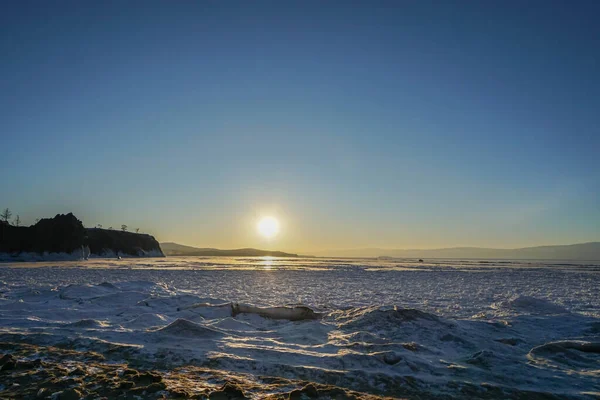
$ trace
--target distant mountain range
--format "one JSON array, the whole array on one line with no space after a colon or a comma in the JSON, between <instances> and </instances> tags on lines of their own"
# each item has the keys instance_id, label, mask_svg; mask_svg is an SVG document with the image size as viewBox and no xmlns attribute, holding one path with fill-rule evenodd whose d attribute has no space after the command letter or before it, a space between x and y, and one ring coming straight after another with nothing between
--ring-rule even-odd
<instances>
[{"instance_id":1,"label":"distant mountain range","mask_svg":"<svg viewBox=\"0 0 600 400\"><path fill-rule=\"evenodd\" d=\"M164 243L160 243L161 248L165 255L170 256L220 256L253 257L263 256L286 257L297 257L299 255L277 251L261 250L252 248L232 249L200 248L182 245L171 242L166 242Z\"/></svg>"},{"instance_id":2,"label":"distant mountain range","mask_svg":"<svg viewBox=\"0 0 600 400\"><path fill-rule=\"evenodd\" d=\"M524 259L587 260L600 260L600 242L590 242L580 244L544 246L507 249L464 247L433 249L393 249L371 248L323 251L312 254L318 256L357 257L383 257L406 258L463 258L486 259Z\"/></svg>"},{"instance_id":3,"label":"distant mountain range","mask_svg":"<svg viewBox=\"0 0 600 400\"><path fill-rule=\"evenodd\" d=\"M559 260L587 260L600 261L600 242L590 242L580 244L543 246L507 249L468 247L443 248L439 249L396 249L368 248L322 251L311 254L315 256L326 257L330 256L339 257L360 257L429 258L516 259ZM170 242L160 243L161 250L168 256L233 256L238 257L251 256L298 257L297 254L251 248L233 249L199 248Z\"/></svg>"}]
</instances>

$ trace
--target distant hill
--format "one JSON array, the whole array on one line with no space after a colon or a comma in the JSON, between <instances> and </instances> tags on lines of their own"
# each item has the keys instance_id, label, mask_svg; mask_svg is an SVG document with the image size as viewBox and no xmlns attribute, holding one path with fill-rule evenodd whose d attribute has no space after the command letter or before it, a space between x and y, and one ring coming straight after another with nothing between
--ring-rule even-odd
<instances>
[{"instance_id":1,"label":"distant hill","mask_svg":"<svg viewBox=\"0 0 600 400\"><path fill-rule=\"evenodd\" d=\"M323 251L316 253L317 256L358 257L376 257L385 256L397 258L464 258L487 259L537 259L542 260L546 259L563 260L600 260L600 242L591 242L578 244L543 246L508 249L465 247L434 249L393 249L371 248Z\"/></svg>"},{"instance_id":2,"label":"distant hill","mask_svg":"<svg viewBox=\"0 0 600 400\"><path fill-rule=\"evenodd\" d=\"M160 243L161 248L166 256L230 256L253 257L265 256L284 257L297 257L299 255L277 251L261 250L252 248L232 249L228 250L211 248L199 248L177 244L172 242Z\"/></svg>"}]
</instances>

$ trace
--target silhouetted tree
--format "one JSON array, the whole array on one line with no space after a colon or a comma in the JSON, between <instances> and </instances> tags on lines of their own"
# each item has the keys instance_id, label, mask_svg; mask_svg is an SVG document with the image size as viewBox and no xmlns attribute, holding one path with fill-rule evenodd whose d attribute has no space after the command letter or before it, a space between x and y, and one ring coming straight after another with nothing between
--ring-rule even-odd
<instances>
[{"instance_id":1,"label":"silhouetted tree","mask_svg":"<svg viewBox=\"0 0 600 400\"><path fill-rule=\"evenodd\" d=\"M97 224L97 228L101 229L102 228L102 224Z\"/></svg>"},{"instance_id":2,"label":"silhouetted tree","mask_svg":"<svg viewBox=\"0 0 600 400\"><path fill-rule=\"evenodd\" d=\"M136 228L135 231L137 233L139 233L140 228Z\"/></svg>"},{"instance_id":3,"label":"silhouetted tree","mask_svg":"<svg viewBox=\"0 0 600 400\"><path fill-rule=\"evenodd\" d=\"M15 226L19 227L21 222L20 217L18 214L15 219L15 223L14 221Z\"/></svg>"},{"instance_id":4,"label":"silhouetted tree","mask_svg":"<svg viewBox=\"0 0 600 400\"><path fill-rule=\"evenodd\" d=\"M12 212L8 209L10 208L6 208L0 215L0 219L8 223L11 217L12 217Z\"/></svg>"},{"instance_id":5,"label":"silhouetted tree","mask_svg":"<svg viewBox=\"0 0 600 400\"><path fill-rule=\"evenodd\" d=\"M128 229L127 225L123 225L125 224L121 225L121 229L123 232L127 231L127 227Z\"/></svg>"},{"instance_id":6,"label":"silhouetted tree","mask_svg":"<svg viewBox=\"0 0 600 400\"><path fill-rule=\"evenodd\" d=\"M107 229L112 230L113 230L113 227L111 226Z\"/></svg>"}]
</instances>

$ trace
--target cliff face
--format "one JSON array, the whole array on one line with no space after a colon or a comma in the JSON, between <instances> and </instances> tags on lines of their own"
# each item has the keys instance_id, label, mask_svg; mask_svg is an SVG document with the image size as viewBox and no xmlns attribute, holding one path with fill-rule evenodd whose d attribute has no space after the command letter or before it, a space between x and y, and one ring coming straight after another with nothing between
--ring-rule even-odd
<instances>
[{"instance_id":1,"label":"cliff face","mask_svg":"<svg viewBox=\"0 0 600 400\"><path fill-rule=\"evenodd\" d=\"M43 219L34 225L27 227L16 227L4 222L0 222L0 258L9 260L30 259L80 258L88 253L98 256L114 256L118 255L127 256L164 256L158 242L151 235L91 228L89 229L84 228L82 222L71 213L67 214L59 214L52 218ZM84 247L89 247L89 252L84 251Z\"/></svg>"},{"instance_id":2,"label":"cliff face","mask_svg":"<svg viewBox=\"0 0 600 400\"><path fill-rule=\"evenodd\" d=\"M136 256L164 256L158 241L151 235L95 228L88 228L86 231L86 244L89 246L91 254L101 256L123 255Z\"/></svg>"},{"instance_id":3,"label":"cliff face","mask_svg":"<svg viewBox=\"0 0 600 400\"><path fill-rule=\"evenodd\" d=\"M24 253L28 252L33 253L71 253L84 245L85 230L81 222L71 213L63 215L59 214L52 218L42 219L33 226L25 227L16 227L5 223L0 226L0 252L9 253Z\"/></svg>"}]
</instances>

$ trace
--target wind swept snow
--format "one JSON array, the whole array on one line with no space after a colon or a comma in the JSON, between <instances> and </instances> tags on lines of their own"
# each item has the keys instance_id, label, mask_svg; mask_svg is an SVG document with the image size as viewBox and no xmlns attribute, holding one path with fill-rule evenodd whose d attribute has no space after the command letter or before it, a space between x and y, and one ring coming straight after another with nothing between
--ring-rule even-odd
<instances>
[{"instance_id":1,"label":"wind swept snow","mask_svg":"<svg viewBox=\"0 0 600 400\"><path fill-rule=\"evenodd\" d=\"M107 355L113 360L135 360L140 365L162 365L166 372L178 367L209 367L221 371L293 379L340 386L362 392L397 397L448 398L522 398L535 395L544 398L587 398L600 390L600 267L593 264L545 265L541 262L485 263L446 261L419 264L400 261L297 259L237 259L171 258L152 260L101 261L0 265L0 341L76 348Z\"/></svg>"}]
</instances>

